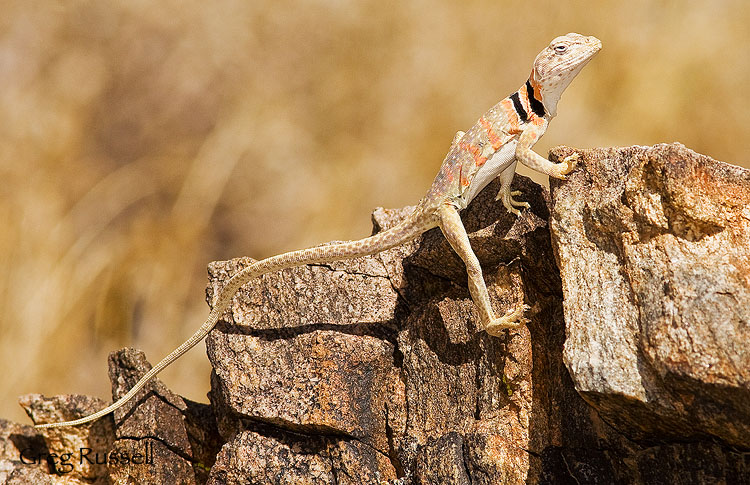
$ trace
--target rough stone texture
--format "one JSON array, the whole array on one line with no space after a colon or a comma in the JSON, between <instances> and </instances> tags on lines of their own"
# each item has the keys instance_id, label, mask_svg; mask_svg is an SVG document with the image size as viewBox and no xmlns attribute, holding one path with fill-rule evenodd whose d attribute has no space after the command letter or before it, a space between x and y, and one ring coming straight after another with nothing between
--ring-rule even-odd
<instances>
[{"instance_id":1,"label":"rough stone texture","mask_svg":"<svg viewBox=\"0 0 750 485\"><path fill-rule=\"evenodd\" d=\"M518 184L534 207L517 220L492 200L499 187L493 184L463 215L474 248L485 266L485 276L500 313L527 297L533 306L530 326L494 339L478 331L475 310L468 294L464 267L437 229L412 242L374 256L322 266L308 266L265 275L239 292L222 322L206 341L214 370L211 399L220 416L220 430L225 439L235 441L249 461L236 469L238 449L225 446L210 477L220 484L230 477L255 476L253 483L276 483L280 476L272 470L316 470L318 483L335 482L345 467L330 450L348 443L359 472L383 480L399 479L403 483L443 483L451 477L465 483L519 483L542 472L542 460L527 451L532 446L548 447L559 443L559 431L549 421L562 419L553 402L562 400L554 388L565 371L561 363L552 366L547 349L548 340L562 345L562 318L559 282L546 227L547 207L542 189L524 178ZM229 277L253 260L240 259L210 265L212 295ZM410 208L398 211L377 210L373 217L376 230L388 228L409 212ZM547 367L555 376L531 387L532 373ZM310 453L309 445L321 439L320 453ZM540 426L528 426L535 418ZM536 332L540 345L533 344Z\"/></svg>"},{"instance_id":2,"label":"rough stone texture","mask_svg":"<svg viewBox=\"0 0 750 485\"><path fill-rule=\"evenodd\" d=\"M78 481L85 482L106 483L106 466L102 464L92 463L85 459L80 459L81 450L88 449L98 451L109 449L113 441L113 428L111 416L75 428L58 428L46 429L38 433L39 438L43 437L44 446L36 449L49 453L44 459L47 463L48 471L74 483ZM70 395L47 398L38 394L31 394L22 397L19 402L35 423L42 423L75 419L88 415L106 406L105 402L100 399L81 395Z\"/></svg>"},{"instance_id":3,"label":"rough stone texture","mask_svg":"<svg viewBox=\"0 0 750 485\"><path fill-rule=\"evenodd\" d=\"M216 434L213 414L207 406L185 400L172 392L156 378L132 400L114 413L116 428L115 434L117 439L112 450L132 456L138 453L150 455L150 463L109 463L109 474L112 480L118 483L179 483L192 484L205 482L221 442ZM151 367L142 352L131 349L125 349L110 355L110 378L113 384L113 395L115 399L126 393Z\"/></svg>"},{"instance_id":4,"label":"rough stone texture","mask_svg":"<svg viewBox=\"0 0 750 485\"><path fill-rule=\"evenodd\" d=\"M0 421L0 477L11 483L47 483L376 484L481 484L516 483L641 484L750 483L749 309L750 177L747 172L696 154L677 144L581 151L582 163L566 182L552 182L552 196L521 176L514 183L533 207L517 219L492 200L499 187L492 183L462 215L498 313L522 301L531 306L528 326L495 339L479 332L463 265L437 230L384 253L351 261L301 267L263 276L241 290L206 344L213 365L211 407L185 401L154 380L127 407L91 426L38 432L32 428ZM48 455L90 443L105 451L148 452L154 465L111 463L55 475L47 464L23 464L19 452L26 447ZM76 418L102 407L102 402L75 395L47 399L33 394L21 400L35 422ZM128 349L112 354L110 373L115 397L125 392L150 367L141 353ZM209 298L250 259L239 259L210 265ZM376 232L392 226L410 211L378 209L372 216ZM572 148L554 149L553 159L572 153Z\"/></svg>"},{"instance_id":5,"label":"rough stone texture","mask_svg":"<svg viewBox=\"0 0 750 485\"><path fill-rule=\"evenodd\" d=\"M55 476L49 474L50 468L46 460L50 453L44 440L33 427L14 423L0 418L0 483L4 484L35 483L54 483ZM75 480L68 483L76 483Z\"/></svg>"},{"instance_id":6,"label":"rough stone texture","mask_svg":"<svg viewBox=\"0 0 750 485\"><path fill-rule=\"evenodd\" d=\"M584 150L582 165L565 183L552 183L551 230L562 277L567 338L563 355L577 390L619 433L641 442L701 441L692 447L672 444L652 453L640 453L638 467L645 477L658 475L671 459L673 465L712 460L714 470L732 470L737 457L727 448L719 449L712 441L746 450L750 448L750 234L750 171L704 157L678 144L642 147ZM552 153L559 159L573 152L569 148ZM746 473L747 458L740 461Z\"/></svg>"},{"instance_id":7,"label":"rough stone texture","mask_svg":"<svg viewBox=\"0 0 750 485\"><path fill-rule=\"evenodd\" d=\"M563 281L567 335L564 358L579 392L622 432L636 439L661 438L667 436L701 438L712 436L734 445L750 447L750 248L750 171L714 161L676 144L582 152L585 166L553 191L552 229Z\"/></svg>"},{"instance_id":8,"label":"rough stone texture","mask_svg":"<svg viewBox=\"0 0 750 485\"><path fill-rule=\"evenodd\" d=\"M27 426L5 432L13 446L5 444L1 463L5 465L8 472L8 483L91 483L97 484L116 483L205 483L210 469L222 444L217 432L213 413L209 406L184 400L170 391L157 379L144 388L135 399L109 416L83 426L38 430ZM75 419L92 413L107 405L101 400L84 396L61 396L46 398L40 395L27 395L20 400L35 423ZM111 353L109 371L115 399L126 392L151 367L142 352L130 348ZM24 447L34 451L28 455L48 457L51 453L55 455L53 459L43 458L38 466L21 459L21 451ZM66 453L72 455L66 464L61 464L61 456Z\"/></svg>"},{"instance_id":9,"label":"rough stone texture","mask_svg":"<svg viewBox=\"0 0 750 485\"><path fill-rule=\"evenodd\" d=\"M255 426L263 432L245 430L235 434L224 447L217 458L217 463L211 471L209 484L241 484L246 483L276 485L281 484L295 485L300 484L336 484L340 485L370 483L377 484L394 477L390 471L391 465L388 457L378 453L373 453L371 448L359 441L321 435L303 435Z\"/></svg>"}]
</instances>

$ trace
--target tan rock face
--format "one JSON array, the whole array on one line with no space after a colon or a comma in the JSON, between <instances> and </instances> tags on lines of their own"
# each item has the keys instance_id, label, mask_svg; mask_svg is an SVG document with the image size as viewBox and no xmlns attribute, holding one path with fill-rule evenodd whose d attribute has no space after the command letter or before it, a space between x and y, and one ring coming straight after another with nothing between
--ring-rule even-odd
<instances>
[{"instance_id":1,"label":"tan rock face","mask_svg":"<svg viewBox=\"0 0 750 485\"><path fill-rule=\"evenodd\" d=\"M738 446L750 447L750 172L694 153L679 144L583 151L583 166L567 182L553 184L551 230L562 277L567 335L564 358L579 393L624 434L641 439L712 436Z\"/></svg>"}]
</instances>

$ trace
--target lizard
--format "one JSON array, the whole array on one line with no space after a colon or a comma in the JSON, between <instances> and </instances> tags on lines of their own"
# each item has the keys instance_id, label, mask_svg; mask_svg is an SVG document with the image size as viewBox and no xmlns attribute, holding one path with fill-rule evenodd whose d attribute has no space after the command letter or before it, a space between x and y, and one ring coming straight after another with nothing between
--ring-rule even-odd
<instances>
[{"instance_id":1,"label":"lizard","mask_svg":"<svg viewBox=\"0 0 750 485\"><path fill-rule=\"evenodd\" d=\"M530 76L522 87L487 111L467 132L458 131L438 173L427 193L409 216L392 227L366 238L288 252L254 262L233 275L217 295L207 320L193 335L152 368L122 397L104 409L82 418L70 421L38 424L37 429L79 425L93 421L123 406L156 375L202 340L213 329L239 289L254 278L266 273L303 265L325 263L375 254L412 240L428 230L439 227L450 245L463 261L467 269L469 293L478 311L482 328L490 335L499 336L503 330L518 328L527 322L523 315L528 308L523 304L499 317L493 311L478 259L474 253L459 214L485 186L498 177L502 185L496 198L509 211L518 216L521 208L528 208L530 204L513 198L520 195L520 191L511 191L511 185L518 162L551 177L562 179L575 168L578 160L575 154L556 164L531 150L533 146L545 132L549 122L557 114L557 105L562 93L573 79L601 48L601 41L595 37L570 33L556 38L536 56Z\"/></svg>"}]
</instances>

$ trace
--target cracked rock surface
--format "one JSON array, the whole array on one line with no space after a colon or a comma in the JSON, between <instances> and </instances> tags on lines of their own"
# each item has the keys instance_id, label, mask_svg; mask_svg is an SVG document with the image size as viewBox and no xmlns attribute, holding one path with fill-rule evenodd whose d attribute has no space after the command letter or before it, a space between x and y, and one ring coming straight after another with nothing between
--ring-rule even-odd
<instances>
[{"instance_id":1,"label":"cracked rock surface","mask_svg":"<svg viewBox=\"0 0 750 485\"><path fill-rule=\"evenodd\" d=\"M157 378L153 380L131 401L111 415L82 426L39 430L25 425L21 432L35 439L17 439L18 432L9 432L10 443L16 446L5 450L3 458L14 465L5 483L105 484L110 483L179 483L184 484L205 483L210 468L221 445L211 408L182 398L171 391ZM22 397L21 404L36 423L75 419L91 414L107 405L103 401L85 396L69 395L50 398L35 394ZM115 400L126 393L151 367L142 352L134 349L125 349L112 353L109 358L109 374ZM8 427L20 425L0 421L0 434L4 423ZM40 475L29 481L29 472Z\"/></svg>"},{"instance_id":2,"label":"cracked rock surface","mask_svg":"<svg viewBox=\"0 0 750 485\"><path fill-rule=\"evenodd\" d=\"M0 420L0 476L6 483L419 484L589 483L746 483L750 481L748 389L750 193L748 172L698 155L679 145L582 150L580 167L564 182L552 182L552 195L522 176L513 185L532 206L516 219L493 199L500 187L493 182L462 215L498 314L525 301L529 325L496 338L482 333L466 285L465 268L437 229L384 253L353 260L296 268L262 276L242 288L206 343L213 370L209 405L194 404L172 393L157 378L122 410L89 426L39 431ZM45 461L31 465L20 459L21 449L58 454L79 446L132 454L148 449L152 464L112 462L61 473ZM104 404L83 396L27 396L21 401L36 423L76 418L101 408ZM141 353L128 348L109 357L114 398L126 392L150 366ZM253 261L243 258L209 265L209 302L235 272ZM393 226L412 209L378 210L373 214L374 232ZM573 152L564 147L552 151L553 160Z\"/></svg>"},{"instance_id":3,"label":"cracked rock surface","mask_svg":"<svg viewBox=\"0 0 750 485\"><path fill-rule=\"evenodd\" d=\"M377 255L324 265L312 265L265 275L238 293L222 324L206 340L213 367L211 402L220 412L219 430L224 438L238 447L224 447L208 482L239 483L250 474L254 483L306 483L314 473L313 483L371 483L439 479L446 460L460 467L455 476L487 475L494 484L498 479L518 481L529 466L528 431L533 397L530 386L532 368L529 330L525 328L498 339L481 334L466 287L465 269L438 230L429 232L423 238ZM523 188L535 201L535 210L516 220L491 202L491 188L464 218L480 259L489 263L485 275L497 300L497 311L502 312L524 297L523 259L529 258L545 271L546 286L558 288L546 227L546 206L540 189L524 179ZM219 290L229 276L253 261L240 259L211 265L211 293ZM398 211L377 210L373 216L375 230L387 229L410 212L410 208ZM256 468L234 467L239 452L247 455ZM453 455L445 455L441 442L453 445ZM549 305L555 298L547 295L539 305ZM282 473L276 470L305 470Z\"/></svg>"},{"instance_id":4,"label":"cracked rock surface","mask_svg":"<svg viewBox=\"0 0 750 485\"><path fill-rule=\"evenodd\" d=\"M583 150L581 166L565 183L552 183L551 229L562 279L567 337L563 356L577 390L619 433L639 441L715 441L743 449L750 449L750 171L700 155L677 143L652 146ZM553 153L559 159L572 152L568 148Z\"/></svg>"}]
</instances>

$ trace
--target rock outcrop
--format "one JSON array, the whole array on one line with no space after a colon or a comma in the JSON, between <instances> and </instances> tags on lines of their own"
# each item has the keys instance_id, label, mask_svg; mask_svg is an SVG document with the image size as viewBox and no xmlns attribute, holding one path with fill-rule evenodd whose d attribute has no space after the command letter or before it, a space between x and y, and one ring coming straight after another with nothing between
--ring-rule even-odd
<instances>
[{"instance_id":1,"label":"rock outcrop","mask_svg":"<svg viewBox=\"0 0 750 485\"><path fill-rule=\"evenodd\" d=\"M208 354L214 365L211 401L221 411L220 430L227 443L212 472L224 482L238 482L250 475L253 483L377 483L404 478L442 482L452 477L486 476L491 482L517 480L529 469L529 423L535 410L531 384L533 339L526 328L498 339L481 334L466 287L465 269L437 229L420 240L374 256L322 266L307 266L266 275L238 295L223 324L207 340ZM546 317L559 302L559 284L546 228L547 210L540 188L525 180L522 188L534 198L534 209L519 220L505 213L488 190L464 217L479 258L487 263L486 277L496 294L499 312L523 298L525 292L540 294L532 328L548 325ZM218 291L229 276L252 261L245 259L211 265L212 291ZM409 208L399 211L378 211L373 215L376 229L387 228L409 212ZM232 466L240 449L254 468ZM562 328L559 310L553 326ZM310 453L311 443L317 443L318 453ZM553 286L557 295L545 295Z\"/></svg>"},{"instance_id":2,"label":"rock outcrop","mask_svg":"<svg viewBox=\"0 0 750 485\"><path fill-rule=\"evenodd\" d=\"M710 470L741 470L748 473L746 456L732 450L750 448L750 171L701 156L679 144L583 151L584 169L573 174L567 182L552 184L551 230L562 279L567 337L563 356L578 393L619 433L640 443L656 443L661 462L643 470L653 475L670 465L675 473L690 460L707 465L705 478L711 478ZM564 156L570 150L559 150L555 155ZM692 483L702 482L696 474Z\"/></svg>"},{"instance_id":3,"label":"rock outcrop","mask_svg":"<svg viewBox=\"0 0 750 485\"><path fill-rule=\"evenodd\" d=\"M213 368L210 406L191 403L170 392L157 380L121 411L88 427L38 431L5 421L0 428L0 477L13 484L32 476L41 483L311 483L471 484L526 483L739 483L750 480L750 219L750 172L709 159L677 144L579 151L582 163L566 182L553 182L551 194L521 176L514 182L532 206L516 219L495 202L496 183L487 188L462 215L499 313L525 300L529 326L496 338L482 333L467 290L464 266L438 231L378 255L326 265L312 265L263 276L242 289L206 344ZM21 402L36 422L76 418L102 406L89 398L70 396L48 399L33 394ZM54 466L22 459L22 447L57 456L82 448L122 452L131 459L62 471ZM129 349L113 354L109 363L115 398L125 392L149 367L141 353ZM210 264L209 300L250 259ZM373 213L375 231L389 227L409 212L409 208ZM141 448L152 461L146 465L131 460ZM551 154L558 160L574 150L560 147Z\"/></svg>"}]
</instances>

